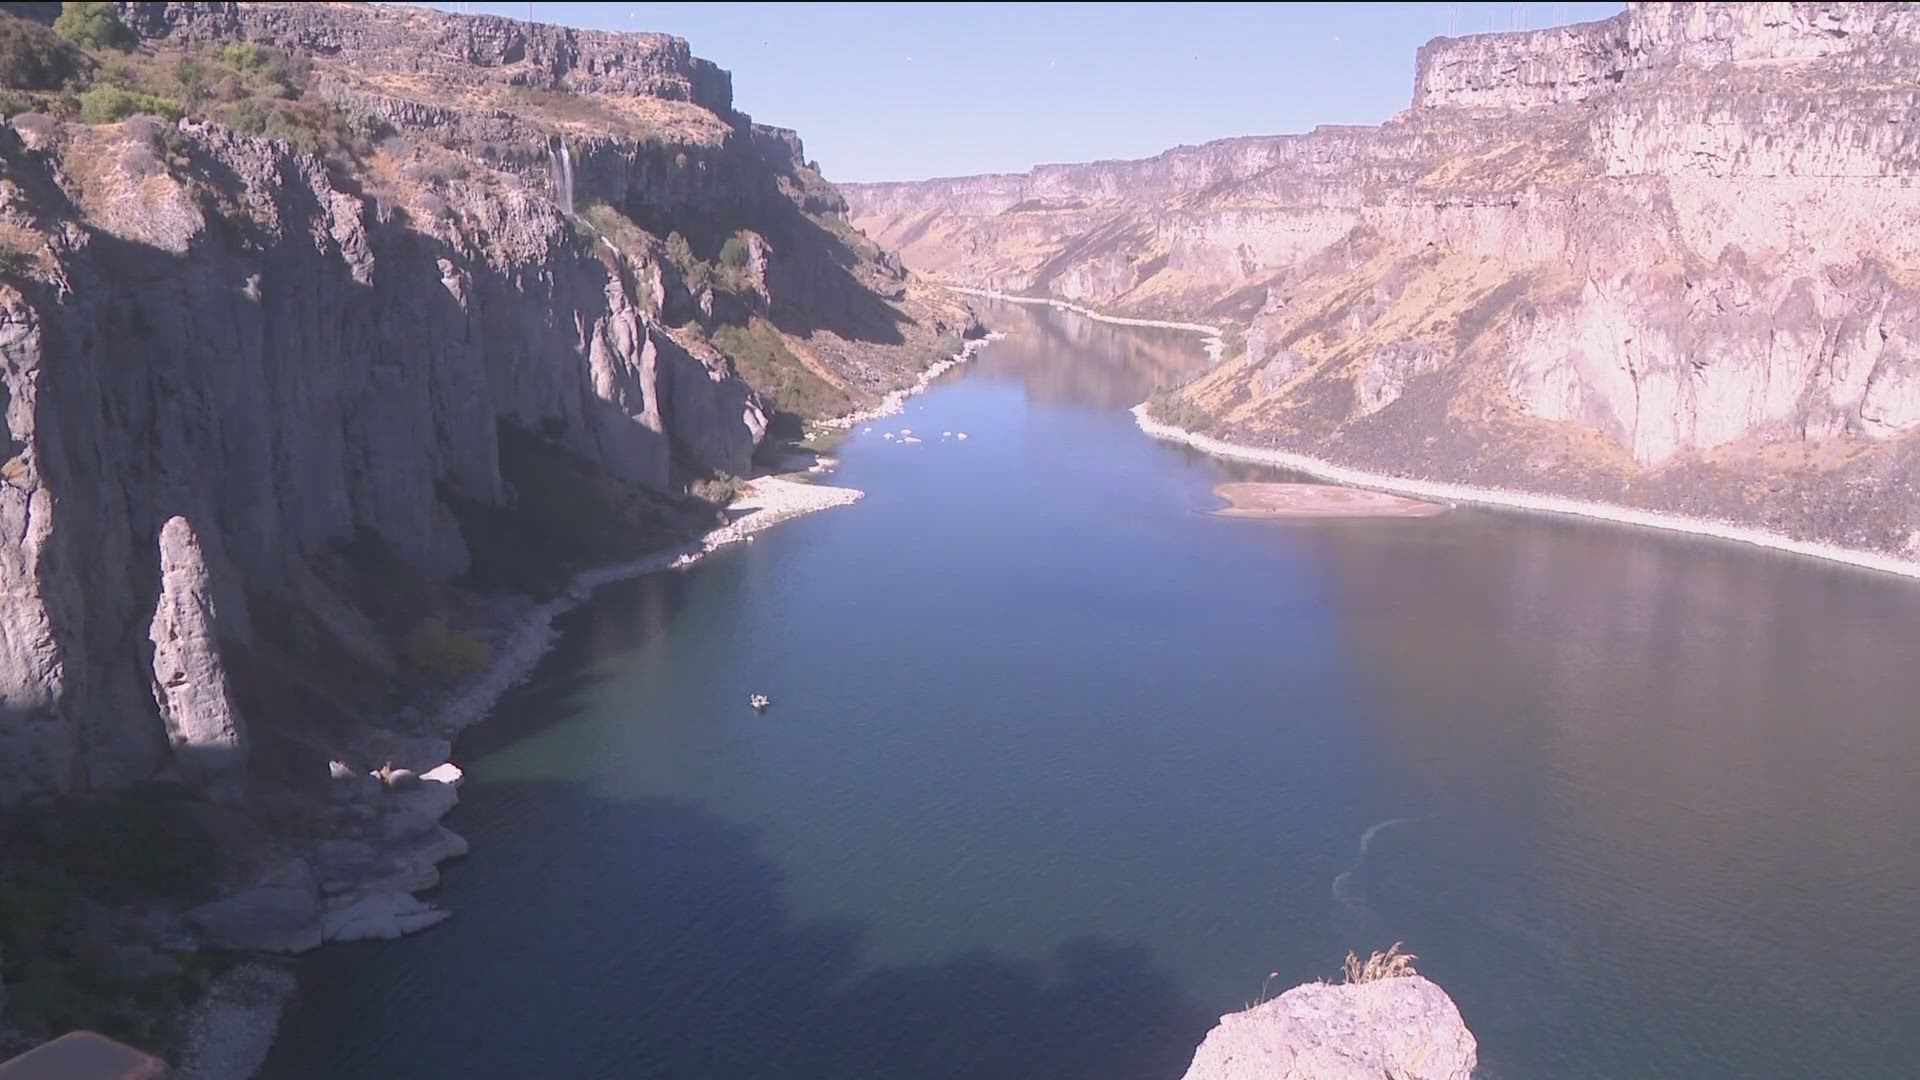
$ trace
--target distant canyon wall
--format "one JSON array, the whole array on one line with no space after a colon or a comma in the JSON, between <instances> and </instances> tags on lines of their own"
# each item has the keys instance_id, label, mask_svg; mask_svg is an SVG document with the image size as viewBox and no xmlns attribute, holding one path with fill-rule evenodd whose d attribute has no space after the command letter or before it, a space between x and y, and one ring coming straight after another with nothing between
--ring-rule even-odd
<instances>
[{"instance_id":1,"label":"distant canyon wall","mask_svg":"<svg viewBox=\"0 0 1920 1080\"><path fill-rule=\"evenodd\" d=\"M1911 486L1920 424L1920 109L1920 14L1909 4L1635 4L1615 19L1549 30L1436 40L1420 50L1413 106L1381 127L1324 127L1304 135L1243 138L1172 150L1146 161L1044 166L1027 174L846 186L856 223L915 267L960 282L1075 300L1123 313L1234 321L1244 330L1237 356L1156 407L1161 416L1234 442L1280 447L1393 474L1542 491L1725 520L1901 557L1920 557L1920 497Z\"/></svg>"}]
</instances>

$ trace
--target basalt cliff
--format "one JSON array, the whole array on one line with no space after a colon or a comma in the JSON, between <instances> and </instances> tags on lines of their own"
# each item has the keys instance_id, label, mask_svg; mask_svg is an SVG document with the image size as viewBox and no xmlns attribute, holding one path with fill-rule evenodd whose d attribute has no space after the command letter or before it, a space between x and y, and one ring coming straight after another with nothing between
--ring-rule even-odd
<instances>
[{"instance_id":1,"label":"basalt cliff","mask_svg":"<svg viewBox=\"0 0 1920 1080\"><path fill-rule=\"evenodd\" d=\"M485 673L513 630L581 570L666 549L712 526L765 445L903 388L958 347L971 315L857 233L793 132L756 124L733 106L730 76L667 35L596 32L380 4L5 4L0 21L0 416L0 907L12 1025L46 1034L89 1020L156 1047L135 1006L71 1006L183 974L174 952L195 943L297 950L325 939L392 934L438 917L408 894L433 884L433 864L465 846L438 826L458 779L432 708ZM126 903L166 900L144 916Z\"/></svg>"},{"instance_id":2,"label":"basalt cliff","mask_svg":"<svg viewBox=\"0 0 1920 1080\"><path fill-rule=\"evenodd\" d=\"M327 702L254 702L253 669L301 659L390 668L423 618L455 625L488 586L516 587L506 551L563 471L608 505L611 531L667 531L695 482L745 475L771 424L844 412L906 382L955 345L966 316L848 228L839 195L805 162L798 137L734 111L728 75L665 35L601 33L380 5L119 4L125 48L53 55L92 80L77 97L15 68L0 145L0 385L8 436L0 490L0 803L30 792L125 784L170 768L218 787L248 771L291 779L327 762L325 725L275 725L268 715L328 713ZM39 34L40 5L10 5L9 35ZM368 575L409 578L420 596L369 586ZM440 595L450 582L476 584L471 596Z\"/></svg>"},{"instance_id":3,"label":"basalt cliff","mask_svg":"<svg viewBox=\"0 0 1920 1080\"><path fill-rule=\"evenodd\" d=\"M855 224L916 268L961 284L1066 299L1118 314L1219 322L1230 327L1226 362L1149 407L1158 419L1239 445L1281 449L1373 473L1548 494L1725 522L1904 560L1920 555L1920 130L1920 10L1911 5L1837 3L1643 4L1603 21L1540 31L1435 39L1418 52L1412 106L1385 124L1183 146L1147 160L1044 166L1024 174L846 186Z\"/></svg>"}]
</instances>

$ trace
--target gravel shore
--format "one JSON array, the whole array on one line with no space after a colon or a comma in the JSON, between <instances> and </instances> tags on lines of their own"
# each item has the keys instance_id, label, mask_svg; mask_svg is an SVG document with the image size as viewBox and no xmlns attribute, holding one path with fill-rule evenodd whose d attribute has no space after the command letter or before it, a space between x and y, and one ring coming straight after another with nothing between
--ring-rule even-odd
<instances>
[{"instance_id":1,"label":"gravel shore","mask_svg":"<svg viewBox=\"0 0 1920 1080\"><path fill-rule=\"evenodd\" d=\"M254 1075L264 1061L276 1030L279 1016L297 986L293 975L285 967L251 960L231 968L216 978L202 999L188 1013L185 1021L184 1044L175 1080L240 1080Z\"/></svg>"}]
</instances>

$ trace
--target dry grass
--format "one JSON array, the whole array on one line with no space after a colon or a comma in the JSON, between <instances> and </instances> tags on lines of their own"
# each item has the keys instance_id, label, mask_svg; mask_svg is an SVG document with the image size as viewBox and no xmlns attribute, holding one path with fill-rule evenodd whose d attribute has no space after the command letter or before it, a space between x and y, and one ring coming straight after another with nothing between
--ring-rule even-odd
<instances>
[{"instance_id":1,"label":"dry grass","mask_svg":"<svg viewBox=\"0 0 1920 1080\"><path fill-rule=\"evenodd\" d=\"M1412 962L1418 958L1415 954L1401 952L1403 943L1397 942L1384 952L1375 951L1364 962L1350 951L1343 966L1344 984L1362 984L1390 978L1413 976L1418 974Z\"/></svg>"},{"instance_id":2,"label":"dry grass","mask_svg":"<svg viewBox=\"0 0 1920 1080\"><path fill-rule=\"evenodd\" d=\"M46 269L50 262L45 236L31 228L11 222L0 222L0 274L25 276Z\"/></svg>"}]
</instances>

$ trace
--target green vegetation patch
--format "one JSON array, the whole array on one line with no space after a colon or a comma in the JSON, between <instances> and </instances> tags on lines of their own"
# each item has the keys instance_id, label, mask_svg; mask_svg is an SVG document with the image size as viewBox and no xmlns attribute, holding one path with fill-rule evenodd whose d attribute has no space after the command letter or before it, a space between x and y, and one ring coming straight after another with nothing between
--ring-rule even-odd
<instances>
[{"instance_id":1,"label":"green vegetation patch","mask_svg":"<svg viewBox=\"0 0 1920 1080\"><path fill-rule=\"evenodd\" d=\"M80 93L78 97L80 119L88 123L113 123L137 114L151 114L173 121L185 114L178 100L157 95L125 90L115 86L96 86Z\"/></svg>"},{"instance_id":2,"label":"green vegetation patch","mask_svg":"<svg viewBox=\"0 0 1920 1080\"><path fill-rule=\"evenodd\" d=\"M1207 412L1187 399L1176 389L1163 388L1154 390L1146 402L1148 416L1161 422L1195 433L1205 433L1212 427L1213 417Z\"/></svg>"},{"instance_id":3,"label":"green vegetation patch","mask_svg":"<svg viewBox=\"0 0 1920 1080\"><path fill-rule=\"evenodd\" d=\"M714 345L733 360L740 374L777 410L804 419L819 419L843 415L852 410L854 403L849 395L811 370L793 353L777 330L770 324L756 317L745 326L720 326L711 333Z\"/></svg>"},{"instance_id":4,"label":"green vegetation patch","mask_svg":"<svg viewBox=\"0 0 1920 1080\"><path fill-rule=\"evenodd\" d=\"M421 620L408 633L401 643L401 657L409 665L419 670L444 679L457 679L483 671L492 663L492 649L485 643L469 635L449 628L443 619L431 616Z\"/></svg>"},{"instance_id":5,"label":"green vegetation patch","mask_svg":"<svg viewBox=\"0 0 1920 1080\"><path fill-rule=\"evenodd\" d=\"M71 2L61 4L62 10L52 27L55 34L83 48L98 50L108 49L124 51L132 49L138 42L137 36L119 20L115 4L107 2Z\"/></svg>"},{"instance_id":6,"label":"green vegetation patch","mask_svg":"<svg viewBox=\"0 0 1920 1080\"><path fill-rule=\"evenodd\" d=\"M56 90L86 70L89 61L74 44L44 26L12 16L0 16L0 83L11 88L30 90Z\"/></svg>"},{"instance_id":7,"label":"green vegetation patch","mask_svg":"<svg viewBox=\"0 0 1920 1080\"><path fill-rule=\"evenodd\" d=\"M85 1027L165 1055L178 1041L173 1017L207 975L195 966L153 954L145 967L129 967L101 925L96 904L198 899L210 895L220 862L206 806L184 787L156 784L105 794L45 800L12 809L0 822L0 980L7 988L5 1023L42 1038Z\"/></svg>"}]
</instances>

